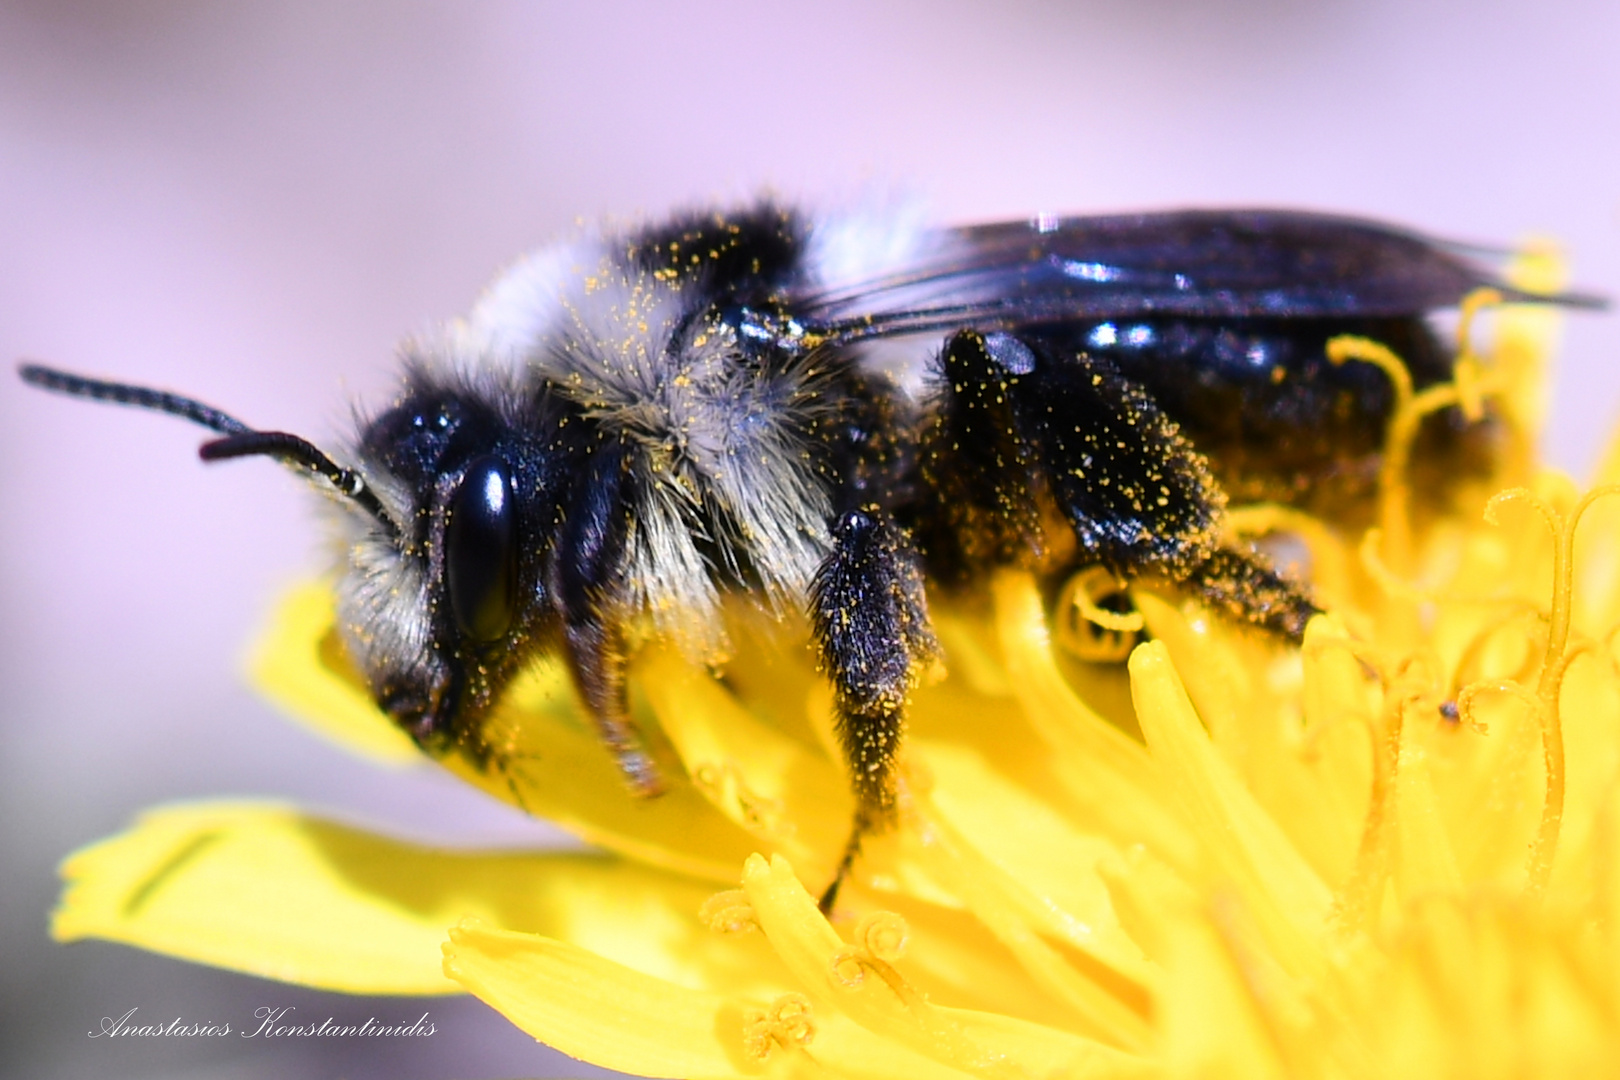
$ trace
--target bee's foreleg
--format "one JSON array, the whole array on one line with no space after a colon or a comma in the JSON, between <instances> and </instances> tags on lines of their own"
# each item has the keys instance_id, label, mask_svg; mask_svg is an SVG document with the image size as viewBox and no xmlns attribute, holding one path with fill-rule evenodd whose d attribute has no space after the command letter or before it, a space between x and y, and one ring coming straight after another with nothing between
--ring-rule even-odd
<instances>
[{"instance_id":1,"label":"bee's foreleg","mask_svg":"<svg viewBox=\"0 0 1620 1080\"><path fill-rule=\"evenodd\" d=\"M624 618L628 544L632 524L628 507L633 506L633 482L626 447L609 441L590 458L555 540L557 547L547 585L561 617L566 653L577 689L602 738L615 757L621 771L638 794L649 797L663 792L663 783L631 719L628 706L627 663L620 622Z\"/></svg>"},{"instance_id":2,"label":"bee's foreleg","mask_svg":"<svg viewBox=\"0 0 1620 1080\"><path fill-rule=\"evenodd\" d=\"M892 826L896 812L895 774L907 699L922 666L939 652L929 624L924 589L916 555L906 534L883 514L857 511L844 514L833 526L834 549L818 571L812 590L811 612L820 659L835 691L837 734L850 772L857 805L852 831L834 879L820 900L823 911L830 910L861 846L863 835Z\"/></svg>"}]
</instances>

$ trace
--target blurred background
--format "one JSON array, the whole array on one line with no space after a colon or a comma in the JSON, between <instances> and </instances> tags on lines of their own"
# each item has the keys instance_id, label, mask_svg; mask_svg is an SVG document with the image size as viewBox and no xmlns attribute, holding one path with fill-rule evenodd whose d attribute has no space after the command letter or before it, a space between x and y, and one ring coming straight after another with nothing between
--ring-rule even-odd
<instances>
[{"instance_id":1,"label":"blurred background","mask_svg":"<svg viewBox=\"0 0 1620 1080\"><path fill-rule=\"evenodd\" d=\"M643 214L770 189L813 203L872 190L914 192L944 221L1186 205L1265 204L1340 210L1402 221L1443 236L1502 243L1544 233L1565 243L1582 286L1620 297L1620 6L1608 0L1569 3L1255 0L742 3L204 3L191 0L0 0L0 361L28 358L184 390L260 424L325 440L346 429L350 401L388 398L397 339L462 311L497 268L583 219ZM599 1074L540 1049L477 1001L369 1002L296 990L96 943L55 946L45 936L60 858L162 800L251 795L287 799L403 836L457 843L525 844L559 839L428 768L389 774L349 758L279 717L242 685L241 654L281 588L322 568L327 554L308 492L266 462L205 469L194 457L200 431L173 420L66 401L28 390L0 376L0 1033L0 1072L26 1077L476 1077ZM259 1005L296 1005L301 1016L432 1015L440 1033L396 1048L348 1039L327 1047L157 1038L142 1046L85 1037L103 1015L246 1017ZM1581 473L1593 462L1620 405L1620 315L1569 320L1547 447L1553 462Z\"/></svg>"}]
</instances>

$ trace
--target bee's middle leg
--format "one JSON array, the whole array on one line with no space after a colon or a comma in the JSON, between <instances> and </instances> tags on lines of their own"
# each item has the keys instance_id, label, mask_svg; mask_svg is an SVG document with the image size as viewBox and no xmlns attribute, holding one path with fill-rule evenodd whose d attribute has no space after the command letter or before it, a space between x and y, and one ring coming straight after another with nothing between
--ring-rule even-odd
<instances>
[{"instance_id":1,"label":"bee's middle leg","mask_svg":"<svg viewBox=\"0 0 1620 1080\"><path fill-rule=\"evenodd\" d=\"M812 591L811 613L820 660L835 691L837 735L850 773L857 806L851 833L833 880L819 901L823 912L830 910L860 851L863 836L892 826L896 816L896 771L907 699L922 666L938 655L939 648L929 624L923 582L916 554L906 533L881 513L857 511L844 514L833 526L834 549L818 571Z\"/></svg>"}]
</instances>

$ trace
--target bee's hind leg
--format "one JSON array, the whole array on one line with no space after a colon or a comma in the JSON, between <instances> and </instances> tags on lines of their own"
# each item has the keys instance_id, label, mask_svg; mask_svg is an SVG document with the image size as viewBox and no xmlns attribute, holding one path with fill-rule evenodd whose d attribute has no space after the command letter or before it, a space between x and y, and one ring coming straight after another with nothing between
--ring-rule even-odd
<instances>
[{"instance_id":1,"label":"bee's hind leg","mask_svg":"<svg viewBox=\"0 0 1620 1080\"><path fill-rule=\"evenodd\" d=\"M830 915L835 907L838 895L860 854L864 838L867 834L887 827L888 821L875 822L865 805L858 803L854 821L832 881L824 890L818 901L818 908L825 915Z\"/></svg>"},{"instance_id":2,"label":"bee's hind leg","mask_svg":"<svg viewBox=\"0 0 1620 1080\"><path fill-rule=\"evenodd\" d=\"M962 331L949 338L941 358L941 428L923 465L941 514L963 539L959 548L978 541L999 562L1042 544L1036 494L1041 491L1068 520L1083 556L1127 577L1158 577L1199 596L1223 613L1298 642L1317 607L1302 586L1287 579L1257 555L1225 545L1225 496L1207 462L1145 387L1125 377L1114 364L1077 344L1048 336Z\"/></svg>"},{"instance_id":3,"label":"bee's hind leg","mask_svg":"<svg viewBox=\"0 0 1620 1080\"><path fill-rule=\"evenodd\" d=\"M857 805L852 830L834 878L819 902L824 913L831 910L859 852L864 835L891 827L896 817L895 777L907 698L923 666L938 655L939 648L929 624L924 588L916 554L906 533L881 513L856 511L843 515L833 526L834 549L820 568L812 588L811 613L820 661L834 687L837 735L849 770Z\"/></svg>"}]
</instances>

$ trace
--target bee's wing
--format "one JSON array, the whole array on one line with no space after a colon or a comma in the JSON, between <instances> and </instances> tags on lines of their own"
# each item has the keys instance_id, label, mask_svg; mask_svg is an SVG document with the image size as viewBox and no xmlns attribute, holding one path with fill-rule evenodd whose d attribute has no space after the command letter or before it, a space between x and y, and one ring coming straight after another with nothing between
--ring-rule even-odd
<instances>
[{"instance_id":1,"label":"bee's wing","mask_svg":"<svg viewBox=\"0 0 1620 1080\"><path fill-rule=\"evenodd\" d=\"M1043 218L966 227L937 234L931 252L901 271L869 281L840 284L794 304L806 327L837 339L854 340L975 327L1009 329L1053 323L1146 316L1206 318L1401 317L1453 306L1478 287L1500 288L1509 298L1600 306L1602 301L1582 296L1536 297L1504 286L1489 264L1463 248L1369 221L1303 212L1223 210L1094 217Z\"/></svg>"}]
</instances>

